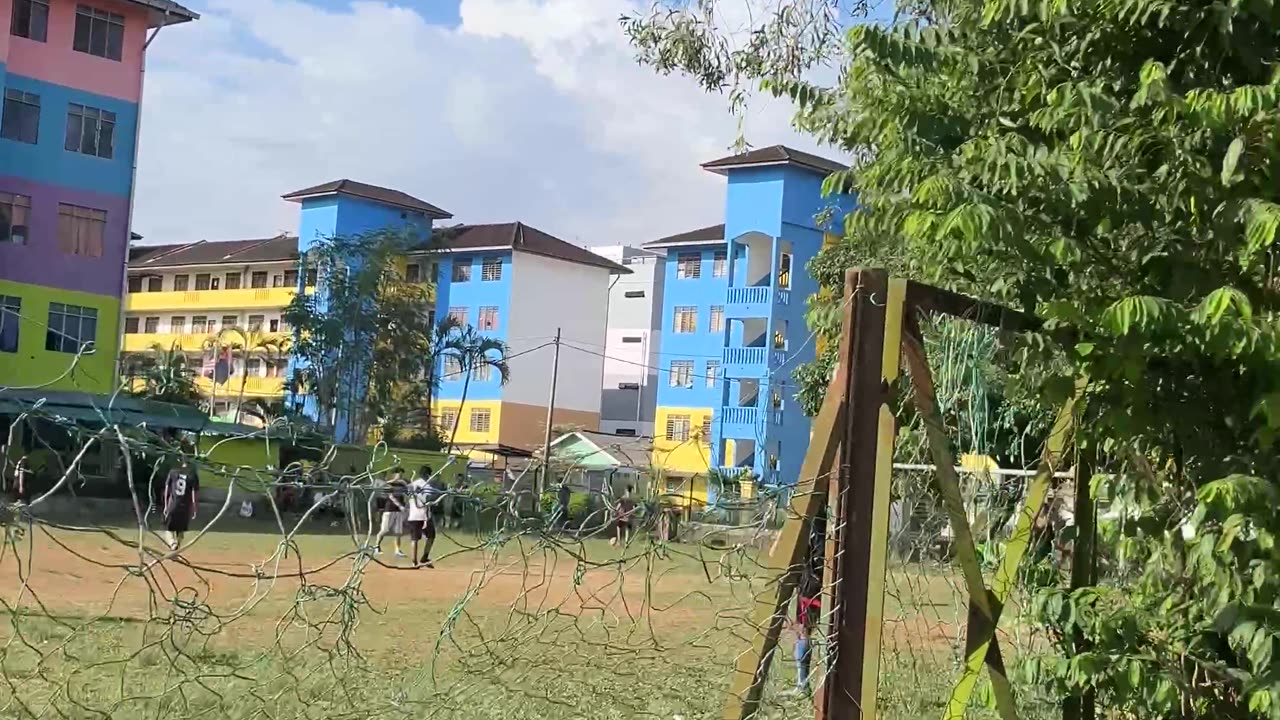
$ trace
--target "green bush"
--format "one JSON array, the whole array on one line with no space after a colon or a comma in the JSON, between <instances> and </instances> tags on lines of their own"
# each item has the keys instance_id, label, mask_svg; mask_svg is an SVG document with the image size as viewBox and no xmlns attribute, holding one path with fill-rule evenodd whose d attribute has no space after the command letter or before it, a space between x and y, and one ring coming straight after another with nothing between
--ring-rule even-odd
<instances>
[{"instance_id":1,"label":"green bush","mask_svg":"<svg viewBox=\"0 0 1280 720\"><path fill-rule=\"evenodd\" d=\"M567 510L567 518L573 520L580 520L584 518L590 513L592 506L592 500L589 493L571 492ZM549 491L542 494L539 505L543 517L549 517L557 510L557 493Z\"/></svg>"}]
</instances>

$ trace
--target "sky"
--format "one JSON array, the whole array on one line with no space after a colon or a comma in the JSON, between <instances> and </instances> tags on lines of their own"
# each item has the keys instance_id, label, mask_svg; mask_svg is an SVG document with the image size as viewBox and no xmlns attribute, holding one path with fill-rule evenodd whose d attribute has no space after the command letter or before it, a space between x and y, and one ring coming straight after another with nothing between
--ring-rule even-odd
<instances>
[{"instance_id":1,"label":"sky","mask_svg":"<svg viewBox=\"0 0 1280 720\"><path fill-rule=\"evenodd\" d=\"M298 207L280 195L341 177L399 189L452 212L459 223L522 221L579 245L633 244L723 221L724 179L699 169L700 163L726 155L739 130L724 96L705 93L686 77L662 77L637 63L616 19L651 0L196 0L185 3L203 15L197 22L163 28L148 51L133 229L150 244L264 237L296 231ZM840 158L791 129L788 105L758 97L745 118L744 136L754 147L783 144Z\"/></svg>"}]
</instances>

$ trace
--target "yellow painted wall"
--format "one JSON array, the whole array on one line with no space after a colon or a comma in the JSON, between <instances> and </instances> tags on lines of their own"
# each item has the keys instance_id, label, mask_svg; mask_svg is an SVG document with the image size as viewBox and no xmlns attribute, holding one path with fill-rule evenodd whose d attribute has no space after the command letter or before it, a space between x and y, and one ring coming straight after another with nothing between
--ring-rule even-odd
<instances>
[{"instance_id":1,"label":"yellow painted wall","mask_svg":"<svg viewBox=\"0 0 1280 720\"><path fill-rule=\"evenodd\" d=\"M201 480L217 487L226 487L234 475L237 489L249 492L261 492L275 477L273 471L278 471L280 454L283 445L280 441L263 438L239 438L227 436L201 435L198 450L206 458L207 468Z\"/></svg>"},{"instance_id":2,"label":"yellow painted wall","mask_svg":"<svg viewBox=\"0 0 1280 720\"><path fill-rule=\"evenodd\" d=\"M116 383L115 365L119 342L119 299L114 297L0 280L0 294L21 298L18 349L17 353L0 353L0 384L8 386L43 386L50 390L73 391L105 394L114 391ZM96 341L93 353L81 356L77 363L74 354L45 350L46 332L50 303L61 303L97 309ZM74 363L74 371L63 376Z\"/></svg>"},{"instance_id":3,"label":"yellow painted wall","mask_svg":"<svg viewBox=\"0 0 1280 720\"><path fill-rule=\"evenodd\" d=\"M713 408L687 408L659 406L656 410L655 423L655 436L652 457L652 465L669 472L696 474L706 474L710 468L711 457L710 438L697 437L705 420L713 415ZM668 415L688 415L691 423L691 438L686 441L673 441L665 438Z\"/></svg>"},{"instance_id":4,"label":"yellow painted wall","mask_svg":"<svg viewBox=\"0 0 1280 720\"><path fill-rule=\"evenodd\" d=\"M696 475L694 476L667 476L663 478L655 489L660 502L678 507L687 507L692 499L695 511L705 506L708 500L706 475Z\"/></svg>"},{"instance_id":5,"label":"yellow painted wall","mask_svg":"<svg viewBox=\"0 0 1280 720\"><path fill-rule=\"evenodd\" d=\"M502 403L498 400L468 400L463 407L456 400L438 400L433 403L433 417L438 424L441 410L451 409L457 412L458 429L455 442L461 444L486 444L497 443L502 415ZM488 432L471 432L470 427L470 413L472 409L488 409L490 413L490 426ZM442 438L447 442L452 429L441 427Z\"/></svg>"}]
</instances>

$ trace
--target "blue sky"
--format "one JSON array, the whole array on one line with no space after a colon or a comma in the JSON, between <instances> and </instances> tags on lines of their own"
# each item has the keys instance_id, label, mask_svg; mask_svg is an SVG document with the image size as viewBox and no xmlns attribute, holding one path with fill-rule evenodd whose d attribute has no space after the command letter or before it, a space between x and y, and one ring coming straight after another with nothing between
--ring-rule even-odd
<instances>
[{"instance_id":1,"label":"blue sky","mask_svg":"<svg viewBox=\"0 0 1280 720\"><path fill-rule=\"evenodd\" d=\"M659 76L637 65L616 20L621 13L650 6L647 0L190 0L203 19L163 30L148 51L134 229L153 243L262 237L297 229L297 207L279 200L283 193L343 177L400 189L451 211L459 223L522 221L580 245L636 243L722 221L724 179L700 170L699 163L724 155L739 131L723 97L705 94L686 78ZM831 155L791 129L789 106L761 100L752 104L743 126L753 145L786 144Z\"/></svg>"}]
</instances>

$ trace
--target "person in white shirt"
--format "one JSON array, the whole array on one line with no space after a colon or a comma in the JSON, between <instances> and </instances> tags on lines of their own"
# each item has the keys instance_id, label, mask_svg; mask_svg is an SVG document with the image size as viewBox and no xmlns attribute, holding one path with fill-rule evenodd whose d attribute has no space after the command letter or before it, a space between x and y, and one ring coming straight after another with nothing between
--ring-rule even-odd
<instances>
[{"instance_id":1,"label":"person in white shirt","mask_svg":"<svg viewBox=\"0 0 1280 720\"><path fill-rule=\"evenodd\" d=\"M438 494L428 479L432 476L432 468L424 466L408 487L409 506L407 526L411 542L411 551L415 567L433 568L430 553L436 537L436 530L433 515L434 506L439 500ZM420 540L424 545L420 556L418 551Z\"/></svg>"}]
</instances>

